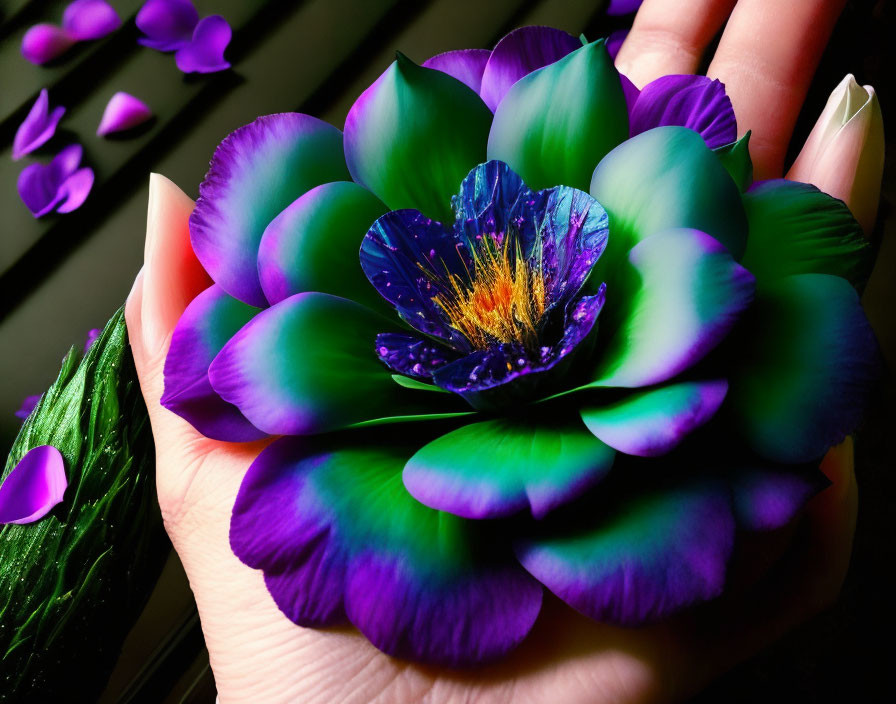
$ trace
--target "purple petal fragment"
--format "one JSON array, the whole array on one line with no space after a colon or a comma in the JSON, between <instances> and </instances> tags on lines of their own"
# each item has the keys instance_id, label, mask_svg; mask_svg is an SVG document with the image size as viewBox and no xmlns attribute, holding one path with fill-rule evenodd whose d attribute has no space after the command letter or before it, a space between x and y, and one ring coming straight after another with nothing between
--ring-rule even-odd
<instances>
[{"instance_id":1,"label":"purple petal fragment","mask_svg":"<svg viewBox=\"0 0 896 704\"><path fill-rule=\"evenodd\" d=\"M64 106L59 106L50 111L47 89L42 89L37 99L25 119L19 127L14 138L12 153L13 160L18 160L47 142L55 133L56 128L66 110Z\"/></svg>"},{"instance_id":2,"label":"purple petal fragment","mask_svg":"<svg viewBox=\"0 0 896 704\"><path fill-rule=\"evenodd\" d=\"M23 37L21 47L21 53L24 58L35 65L42 65L56 58L66 52L78 41L66 31L55 25L42 23L32 26Z\"/></svg>"},{"instance_id":3,"label":"purple petal fragment","mask_svg":"<svg viewBox=\"0 0 896 704\"><path fill-rule=\"evenodd\" d=\"M86 354L96 341L102 332L102 330L98 328L94 328L89 330L86 336L83 348L83 352Z\"/></svg>"},{"instance_id":4,"label":"purple petal fragment","mask_svg":"<svg viewBox=\"0 0 896 704\"><path fill-rule=\"evenodd\" d=\"M0 524L25 524L34 522L45 516L53 507L62 501L67 484L63 458L59 450L49 444L32 448L19 462L0 485Z\"/></svg>"},{"instance_id":5,"label":"purple petal fragment","mask_svg":"<svg viewBox=\"0 0 896 704\"><path fill-rule=\"evenodd\" d=\"M84 203L91 191L95 176L92 168L86 167L76 171L63 181L58 192L60 203L56 208L58 213L65 214L74 211Z\"/></svg>"},{"instance_id":6,"label":"purple petal fragment","mask_svg":"<svg viewBox=\"0 0 896 704\"><path fill-rule=\"evenodd\" d=\"M81 146L76 144L65 148L48 165L36 164L29 165L21 172L17 185L21 199L37 219L54 210L62 213L68 213L78 208L86 199L93 185L94 175L90 168L79 168L82 152Z\"/></svg>"},{"instance_id":7,"label":"purple petal fragment","mask_svg":"<svg viewBox=\"0 0 896 704\"><path fill-rule=\"evenodd\" d=\"M583 45L580 40L561 30L549 27L537 26L529 26L514 30L499 41L492 52L483 72L480 96L493 113L511 86L523 77L536 70L557 61Z\"/></svg>"},{"instance_id":8,"label":"purple petal fragment","mask_svg":"<svg viewBox=\"0 0 896 704\"><path fill-rule=\"evenodd\" d=\"M63 13L62 28L75 39L81 41L98 39L115 31L121 26L121 20L114 8L104 0L76 0L68 5Z\"/></svg>"},{"instance_id":9,"label":"purple petal fragment","mask_svg":"<svg viewBox=\"0 0 896 704\"><path fill-rule=\"evenodd\" d=\"M190 44L177 50L175 58L178 69L185 73L212 73L229 69L231 64L224 57L224 52L232 39L232 31L230 26L221 15L212 15L201 19L196 26Z\"/></svg>"},{"instance_id":10,"label":"purple petal fragment","mask_svg":"<svg viewBox=\"0 0 896 704\"><path fill-rule=\"evenodd\" d=\"M612 32L606 39L606 47L611 59L615 60L617 55L629 32L629 27Z\"/></svg>"},{"instance_id":11,"label":"purple petal fragment","mask_svg":"<svg viewBox=\"0 0 896 704\"><path fill-rule=\"evenodd\" d=\"M610 0L609 4L606 10L606 14L612 16L618 16L635 13L642 4L643 0Z\"/></svg>"},{"instance_id":12,"label":"purple petal fragment","mask_svg":"<svg viewBox=\"0 0 896 704\"><path fill-rule=\"evenodd\" d=\"M136 25L145 36L138 39L139 44L163 52L175 51L187 46L191 42L194 30L199 22L199 14L190 0L147 0L141 8L136 17Z\"/></svg>"},{"instance_id":13,"label":"purple petal fragment","mask_svg":"<svg viewBox=\"0 0 896 704\"><path fill-rule=\"evenodd\" d=\"M141 100L125 92L119 91L113 95L107 104L96 132L97 136L105 136L112 133L128 130L146 122L153 116L151 109Z\"/></svg>"},{"instance_id":14,"label":"purple petal fragment","mask_svg":"<svg viewBox=\"0 0 896 704\"><path fill-rule=\"evenodd\" d=\"M35 407L36 407L42 396L38 394L39 395L30 395L24 398L19 409L13 414L18 418L24 422L33 411Z\"/></svg>"},{"instance_id":15,"label":"purple petal fragment","mask_svg":"<svg viewBox=\"0 0 896 704\"><path fill-rule=\"evenodd\" d=\"M732 481L733 504L738 524L741 528L752 531L771 531L785 526L809 500L830 483L817 467L802 471L792 467L779 466L772 468L751 468L740 470Z\"/></svg>"},{"instance_id":16,"label":"purple petal fragment","mask_svg":"<svg viewBox=\"0 0 896 704\"><path fill-rule=\"evenodd\" d=\"M705 76L693 75L668 75L654 80L643 88L630 111L630 135L635 136L653 128L663 126L683 126L698 132L710 148L717 148L737 140L737 124L732 104L725 92L724 85L717 80L712 80Z\"/></svg>"},{"instance_id":17,"label":"purple petal fragment","mask_svg":"<svg viewBox=\"0 0 896 704\"><path fill-rule=\"evenodd\" d=\"M441 71L453 77L465 84L478 94L481 87L483 72L491 54L488 50L478 49L465 49L446 52L432 57L424 62L421 66Z\"/></svg>"}]
</instances>

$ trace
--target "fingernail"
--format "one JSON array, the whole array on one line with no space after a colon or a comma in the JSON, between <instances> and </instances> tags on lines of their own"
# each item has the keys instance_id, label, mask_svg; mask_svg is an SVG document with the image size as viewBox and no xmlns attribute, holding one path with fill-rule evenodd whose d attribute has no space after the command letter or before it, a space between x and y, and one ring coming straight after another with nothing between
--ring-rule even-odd
<instances>
[{"instance_id":1,"label":"fingernail","mask_svg":"<svg viewBox=\"0 0 896 704\"><path fill-rule=\"evenodd\" d=\"M826 193L845 201L867 235L873 229L878 208L884 163L884 130L881 109L874 89L870 86L861 86L848 74L833 92L797 159L787 175L787 179L811 183Z\"/></svg>"}]
</instances>

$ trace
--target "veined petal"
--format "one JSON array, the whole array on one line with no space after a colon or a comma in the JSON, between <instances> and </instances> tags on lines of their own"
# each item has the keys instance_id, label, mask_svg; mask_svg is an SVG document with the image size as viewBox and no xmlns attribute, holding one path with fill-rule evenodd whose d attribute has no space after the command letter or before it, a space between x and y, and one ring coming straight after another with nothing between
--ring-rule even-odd
<instances>
[{"instance_id":1,"label":"veined petal","mask_svg":"<svg viewBox=\"0 0 896 704\"><path fill-rule=\"evenodd\" d=\"M350 110L345 122L345 158L354 181L368 188L392 210L411 208L419 210L430 217L444 222L450 214L450 198L470 169L484 160L491 114L478 96L464 84L440 71L422 68L400 54L397 60L360 96Z\"/></svg>"},{"instance_id":2,"label":"veined petal","mask_svg":"<svg viewBox=\"0 0 896 704\"><path fill-rule=\"evenodd\" d=\"M534 190L562 185L586 190L595 165L628 136L627 110L621 81L604 46L603 39L579 48L560 60L528 75L516 82L498 106L488 139L488 158L504 161Z\"/></svg>"},{"instance_id":3,"label":"veined petal","mask_svg":"<svg viewBox=\"0 0 896 704\"><path fill-rule=\"evenodd\" d=\"M544 26L528 26L514 30L501 39L490 54L482 74L480 95L490 110L494 112L511 87L520 79L538 69L555 62L581 47L581 42L577 38L562 30Z\"/></svg>"},{"instance_id":4,"label":"veined petal","mask_svg":"<svg viewBox=\"0 0 896 704\"><path fill-rule=\"evenodd\" d=\"M212 73L229 69L231 64L224 58L224 52L232 39L232 30L227 21L221 15L211 15L200 20L194 30L190 43L176 51L175 59L178 69L185 73Z\"/></svg>"},{"instance_id":5,"label":"veined petal","mask_svg":"<svg viewBox=\"0 0 896 704\"><path fill-rule=\"evenodd\" d=\"M263 311L240 330L222 349L210 366L209 376L213 389L225 400L233 404L257 427L271 434L299 435L320 433L385 416L437 412L442 395L414 393L397 385L377 357L374 346L377 334L389 329L389 321L355 302L322 293L303 293L291 297Z\"/></svg>"},{"instance_id":6,"label":"veined petal","mask_svg":"<svg viewBox=\"0 0 896 704\"><path fill-rule=\"evenodd\" d=\"M209 365L227 342L234 335L260 311L227 295L218 285L213 285L197 296L184 311L175 328L164 368L164 393L160 401L163 406L185 419L206 437L223 441L243 442L263 438L266 434L254 427L234 405L226 402L215 393L208 378Z\"/></svg>"},{"instance_id":7,"label":"veined petal","mask_svg":"<svg viewBox=\"0 0 896 704\"><path fill-rule=\"evenodd\" d=\"M35 65L42 65L58 57L70 49L77 41L72 35L60 27L50 24L42 23L32 26L23 37L21 47L21 53L24 58Z\"/></svg>"},{"instance_id":8,"label":"veined petal","mask_svg":"<svg viewBox=\"0 0 896 704\"><path fill-rule=\"evenodd\" d=\"M367 231L387 209L379 200L363 187L351 182L340 181L320 185L301 195L272 220L265 230L259 248L258 267L261 286L268 301L273 304L297 293L315 291L341 296L375 308L386 304L365 277L358 260L358 252Z\"/></svg>"},{"instance_id":9,"label":"veined petal","mask_svg":"<svg viewBox=\"0 0 896 704\"><path fill-rule=\"evenodd\" d=\"M478 49L465 49L445 52L432 57L423 63L423 67L441 71L462 82L478 94L481 87L483 72L491 54L488 50Z\"/></svg>"},{"instance_id":10,"label":"veined petal","mask_svg":"<svg viewBox=\"0 0 896 704\"><path fill-rule=\"evenodd\" d=\"M779 462L794 463L818 460L830 448L855 430L881 370L877 344L856 292L845 279L825 274L799 274L763 283L757 290L757 300L738 345L740 365L731 377L730 398L742 433L754 450L764 457Z\"/></svg>"},{"instance_id":11,"label":"veined petal","mask_svg":"<svg viewBox=\"0 0 896 704\"><path fill-rule=\"evenodd\" d=\"M687 436L712 418L724 400L728 386L725 380L682 382L634 393L612 404L602 405L587 403L579 410L584 423L593 434L612 448L629 455L652 457L667 453L681 443Z\"/></svg>"},{"instance_id":12,"label":"veined petal","mask_svg":"<svg viewBox=\"0 0 896 704\"><path fill-rule=\"evenodd\" d=\"M305 627L342 623L346 616L374 645L390 655L443 665L468 665L494 659L513 649L526 636L540 611L542 587L509 559L509 549L488 533L488 527L429 509L412 498L402 486L401 470L411 450L374 443L283 438L264 451L252 465L244 479L234 507L230 533L232 550L245 564L264 570L267 588L286 617Z\"/></svg>"},{"instance_id":13,"label":"veined petal","mask_svg":"<svg viewBox=\"0 0 896 704\"><path fill-rule=\"evenodd\" d=\"M342 153L342 139L339 130L311 116L294 113L263 116L230 134L217 148L205 179L199 189L200 195L190 219L191 242L198 258L215 281L229 294L251 305L263 308L267 303L258 278L257 263L258 247L266 227L283 209L308 190L323 183L349 179Z\"/></svg>"},{"instance_id":14,"label":"veined petal","mask_svg":"<svg viewBox=\"0 0 896 704\"><path fill-rule=\"evenodd\" d=\"M626 287L616 289L612 323L616 325L604 349L600 353L594 381L587 386L614 387L641 387L659 383L675 376L699 361L725 337L753 300L755 281L752 275L733 260L727 249L715 239L698 230L676 229L660 233L639 242L630 252Z\"/></svg>"},{"instance_id":15,"label":"veined petal","mask_svg":"<svg viewBox=\"0 0 896 704\"><path fill-rule=\"evenodd\" d=\"M30 449L0 484L0 524L25 524L34 522L45 516L56 505L62 501L67 484L63 458L58 449L50 445L44 445Z\"/></svg>"},{"instance_id":16,"label":"veined petal","mask_svg":"<svg viewBox=\"0 0 896 704\"><path fill-rule=\"evenodd\" d=\"M14 139L12 151L13 160L17 160L40 147L53 137L57 126L65 112L65 107L59 105L50 112L48 93L46 89L42 89L37 99L25 119L17 130Z\"/></svg>"},{"instance_id":17,"label":"veined petal","mask_svg":"<svg viewBox=\"0 0 896 704\"><path fill-rule=\"evenodd\" d=\"M616 452L595 437L574 417L558 418L502 418L465 425L427 444L409 459L403 471L404 484L413 496L427 506L467 518L478 519L506 517L527 509L537 518L541 518L554 508L575 498L598 482L611 468Z\"/></svg>"},{"instance_id":18,"label":"veined petal","mask_svg":"<svg viewBox=\"0 0 896 704\"><path fill-rule=\"evenodd\" d=\"M793 274L812 273L831 274L845 278L855 285L863 283L868 275L871 262L870 247L863 235L861 228L845 204L808 184L780 179L755 183L743 198L750 225L750 233L743 263L757 278L760 283Z\"/></svg>"},{"instance_id":19,"label":"veined petal","mask_svg":"<svg viewBox=\"0 0 896 704\"><path fill-rule=\"evenodd\" d=\"M136 25L145 36L138 39L140 44L159 51L174 51L183 47L190 43L194 29L199 21L199 15L191 0L147 0L136 15Z\"/></svg>"},{"instance_id":20,"label":"veined petal","mask_svg":"<svg viewBox=\"0 0 896 704\"><path fill-rule=\"evenodd\" d=\"M62 19L62 28L78 41L98 39L111 33L121 27L121 20L116 11L106 0L74 0L65 9Z\"/></svg>"},{"instance_id":21,"label":"veined petal","mask_svg":"<svg viewBox=\"0 0 896 704\"><path fill-rule=\"evenodd\" d=\"M96 132L97 136L105 136L112 133L128 130L146 122L152 118L153 114L148 105L136 97L120 90L111 97L105 108L99 125Z\"/></svg>"}]
</instances>

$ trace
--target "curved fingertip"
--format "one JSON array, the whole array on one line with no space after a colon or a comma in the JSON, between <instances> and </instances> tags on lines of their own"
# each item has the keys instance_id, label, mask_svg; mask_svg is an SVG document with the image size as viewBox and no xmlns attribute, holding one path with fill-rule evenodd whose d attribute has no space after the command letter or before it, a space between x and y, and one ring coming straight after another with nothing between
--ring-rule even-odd
<instances>
[{"instance_id":1,"label":"curved fingertip","mask_svg":"<svg viewBox=\"0 0 896 704\"><path fill-rule=\"evenodd\" d=\"M141 312L143 293L143 287L144 267L141 267L136 276L134 282L125 302L125 319L128 329L128 333L133 345L133 341L139 337Z\"/></svg>"}]
</instances>

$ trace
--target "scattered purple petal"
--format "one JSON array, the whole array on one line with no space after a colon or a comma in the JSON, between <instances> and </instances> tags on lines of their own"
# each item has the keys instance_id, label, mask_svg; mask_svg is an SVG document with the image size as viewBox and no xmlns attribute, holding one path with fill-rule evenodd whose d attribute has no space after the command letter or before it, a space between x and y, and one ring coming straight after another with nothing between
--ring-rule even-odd
<instances>
[{"instance_id":1,"label":"scattered purple petal","mask_svg":"<svg viewBox=\"0 0 896 704\"><path fill-rule=\"evenodd\" d=\"M21 47L21 53L24 58L35 65L42 65L56 58L66 52L78 41L63 29L55 25L44 23L32 26L23 37Z\"/></svg>"},{"instance_id":2,"label":"scattered purple petal","mask_svg":"<svg viewBox=\"0 0 896 704\"><path fill-rule=\"evenodd\" d=\"M0 524L25 524L34 522L45 516L54 506L61 502L67 485L63 458L59 450L49 444L32 448L19 462L6 478L0 486Z\"/></svg>"},{"instance_id":3,"label":"scattered purple petal","mask_svg":"<svg viewBox=\"0 0 896 704\"><path fill-rule=\"evenodd\" d=\"M131 129L151 119L153 115L152 111L144 102L132 95L121 91L114 94L107 104L96 133L98 137Z\"/></svg>"},{"instance_id":4,"label":"scattered purple petal","mask_svg":"<svg viewBox=\"0 0 896 704\"><path fill-rule=\"evenodd\" d=\"M17 185L21 199L37 219L54 210L62 213L68 213L78 208L86 199L93 185L94 174L91 168L79 168L82 155L82 147L76 144L65 148L56 156L50 164L33 164L25 168L20 174Z\"/></svg>"},{"instance_id":5,"label":"scattered purple petal","mask_svg":"<svg viewBox=\"0 0 896 704\"><path fill-rule=\"evenodd\" d=\"M46 143L54 134L57 126L65 112L65 107L59 106L50 111L47 89L42 89L39 96L25 119L19 127L14 138L12 153L13 160L17 160Z\"/></svg>"},{"instance_id":6,"label":"scattered purple petal","mask_svg":"<svg viewBox=\"0 0 896 704\"><path fill-rule=\"evenodd\" d=\"M24 398L19 409L13 414L18 418L24 422L33 411L35 407L36 407L42 396L38 394L39 395L30 395Z\"/></svg>"},{"instance_id":7,"label":"scattered purple petal","mask_svg":"<svg viewBox=\"0 0 896 704\"><path fill-rule=\"evenodd\" d=\"M147 0L137 14L136 24L145 36L138 39L139 43L149 48L164 52L175 51L183 48L190 44L195 29L199 21L198 13L190 0Z\"/></svg>"},{"instance_id":8,"label":"scattered purple petal","mask_svg":"<svg viewBox=\"0 0 896 704\"><path fill-rule=\"evenodd\" d=\"M76 40L81 41L99 39L117 30L121 25L121 20L114 8L104 0L76 0L68 5L63 13L62 24L63 30Z\"/></svg>"},{"instance_id":9,"label":"scattered purple petal","mask_svg":"<svg viewBox=\"0 0 896 704\"><path fill-rule=\"evenodd\" d=\"M231 64L224 59L224 52L232 37L232 30L226 20L220 15L212 15L201 19L194 30L191 43L177 51L175 57L177 66L183 73L212 73L228 69Z\"/></svg>"}]
</instances>

